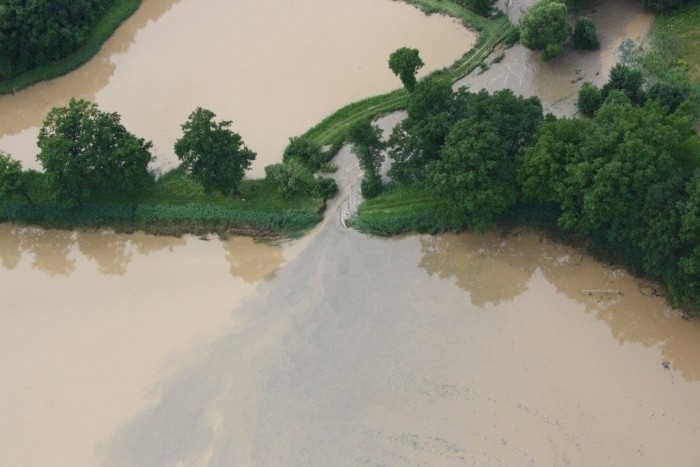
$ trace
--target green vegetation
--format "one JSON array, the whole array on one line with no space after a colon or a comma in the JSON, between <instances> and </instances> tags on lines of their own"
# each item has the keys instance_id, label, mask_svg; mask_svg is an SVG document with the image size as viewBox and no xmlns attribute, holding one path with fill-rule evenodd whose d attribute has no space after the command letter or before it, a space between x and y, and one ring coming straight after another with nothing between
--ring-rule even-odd
<instances>
[{"instance_id":1,"label":"green vegetation","mask_svg":"<svg viewBox=\"0 0 700 467\"><path fill-rule=\"evenodd\" d=\"M99 50L102 45L122 23L138 9L142 0L114 0L110 2L94 0L85 2L44 0L29 3L18 0L8 0L0 6L0 94L7 94L20 90L38 82L61 76L77 68L92 58Z\"/></svg>"},{"instance_id":2,"label":"green vegetation","mask_svg":"<svg viewBox=\"0 0 700 467\"><path fill-rule=\"evenodd\" d=\"M564 49L564 44L571 33L571 27L569 23L569 16L567 6L559 0L539 0L522 15L520 23L520 40L523 45L531 50L540 51L542 60L547 61L562 53Z\"/></svg>"},{"instance_id":3,"label":"green vegetation","mask_svg":"<svg viewBox=\"0 0 700 467\"><path fill-rule=\"evenodd\" d=\"M581 17L576 22L571 38L574 48L581 50L598 50L601 46L596 34L596 28L593 22L589 19L585 17Z\"/></svg>"},{"instance_id":4,"label":"green vegetation","mask_svg":"<svg viewBox=\"0 0 700 467\"><path fill-rule=\"evenodd\" d=\"M382 137L382 131L368 120L359 124L352 128L348 135L348 142L353 146L353 152L357 155L361 169L363 170L364 175L361 187L362 195L366 198L370 198L375 197L381 193L382 189L382 182L380 170L385 158L382 152L385 147Z\"/></svg>"},{"instance_id":5,"label":"green vegetation","mask_svg":"<svg viewBox=\"0 0 700 467\"><path fill-rule=\"evenodd\" d=\"M196 180L200 182L208 194L217 191L227 194L235 192L243 179L245 171L249 169L257 155L244 145L241 136L230 129L232 121L223 121L218 123L214 121L216 115L211 111L200 107L193 111L186 122L182 125L183 135L175 144L174 148L183 168Z\"/></svg>"},{"instance_id":6,"label":"green vegetation","mask_svg":"<svg viewBox=\"0 0 700 467\"><path fill-rule=\"evenodd\" d=\"M100 197L123 197L133 199L147 190L153 179L147 167L153 158L150 152L151 143L129 133L121 123L119 114L102 112L95 104L82 100L71 99L68 106L54 108L48 115L38 137L38 145L41 151L37 157L44 169L48 189L54 201L71 206L80 205Z\"/></svg>"},{"instance_id":7,"label":"green vegetation","mask_svg":"<svg viewBox=\"0 0 700 467\"><path fill-rule=\"evenodd\" d=\"M653 50L645 57L644 64L655 76L661 76L675 80L682 79L685 73L695 84L700 84L700 2L695 2L676 10L658 16L653 25L650 36Z\"/></svg>"},{"instance_id":8,"label":"green vegetation","mask_svg":"<svg viewBox=\"0 0 700 467\"><path fill-rule=\"evenodd\" d=\"M393 73L398 76L406 89L411 93L414 89L417 81L416 78L417 71L425 65L420 57L417 49L403 47L398 49L390 55L388 64Z\"/></svg>"},{"instance_id":9,"label":"green vegetation","mask_svg":"<svg viewBox=\"0 0 700 467\"><path fill-rule=\"evenodd\" d=\"M205 233L263 235L297 235L319 222L326 199L336 194L333 180L315 180L309 171L310 182L303 190L282 195L275 180L241 180L254 154L243 146L241 138L229 129L230 122L215 123L211 112L198 108L183 127L184 135L176 145L176 151L183 159L183 165L157 179L147 169L151 160L150 143L131 134L121 125L119 114L101 112L95 104L81 100L71 100L68 106L52 109L39 135L39 158L45 172L22 171L20 164L5 154L0 154L0 220L38 225L51 228L86 228L109 227L119 231L143 230L160 234Z\"/></svg>"},{"instance_id":10,"label":"green vegetation","mask_svg":"<svg viewBox=\"0 0 700 467\"><path fill-rule=\"evenodd\" d=\"M529 222L581 241L593 250L619 262L636 273L664 282L672 304L700 311L700 177L700 139L695 132L692 116L684 103L673 112L653 99L636 101L636 77L622 70L605 91L606 99L592 119L557 119L551 115L543 118L539 100L519 98L504 90L496 94L457 92L439 82L420 82L411 97L408 116L389 140L394 182L384 193L361 206L353 225L363 231L387 236L414 230L431 232L466 228L481 230L501 225Z\"/></svg>"}]
</instances>

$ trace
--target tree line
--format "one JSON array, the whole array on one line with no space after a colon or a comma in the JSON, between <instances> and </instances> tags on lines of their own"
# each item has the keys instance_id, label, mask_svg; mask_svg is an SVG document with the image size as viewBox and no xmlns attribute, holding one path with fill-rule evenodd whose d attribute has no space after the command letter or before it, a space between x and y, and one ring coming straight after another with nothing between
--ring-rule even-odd
<instances>
[{"instance_id":1,"label":"tree line","mask_svg":"<svg viewBox=\"0 0 700 467\"><path fill-rule=\"evenodd\" d=\"M0 78L17 75L32 68L63 58L73 52L85 41L96 21L114 1L107 0L4 0L0 5Z\"/></svg>"},{"instance_id":2,"label":"tree line","mask_svg":"<svg viewBox=\"0 0 700 467\"><path fill-rule=\"evenodd\" d=\"M157 177L148 165L155 160L151 153L152 143L129 132L121 122L119 114L102 111L96 104L88 101L71 99L67 106L53 108L45 120L38 137L39 153L37 157L44 171L23 170L20 163L7 154L0 152L0 202L9 200L34 204L33 193L42 193L42 198L67 207L75 207L99 201L138 203L152 192ZM182 171L205 193L219 193L225 196L239 196L238 190L246 173L257 155L243 143L242 137L231 129L232 121L216 121L216 115L208 109L196 108L181 126L183 133L174 146L174 151L180 161L180 167L174 171ZM309 196L327 199L335 194L337 188L332 180L315 177L313 173L327 156L321 148L299 139L293 139L285 155L285 163L268 168L269 181L275 184L284 197ZM165 174L162 178L172 178Z\"/></svg>"},{"instance_id":3,"label":"tree line","mask_svg":"<svg viewBox=\"0 0 700 467\"><path fill-rule=\"evenodd\" d=\"M427 191L444 201L445 218L451 221L442 228L467 227L478 231L516 222L536 222L583 240L588 246L626 265L633 271L666 283L671 303L700 311L700 140L694 128L694 106L670 98L637 81L635 71L617 67L590 118L559 118L544 114L539 99L514 96L510 89L494 93L455 91L446 83L436 79L419 80L410 96L407 118L397 126L386 144L392 166L389 173L395 185ZM377 136L367 130L367 121L361 137L351 133L350 141L380 158L382 153L372 142ZM382 160L363 162L364 167L376 167Z\"/></svg>"}]
</instances>

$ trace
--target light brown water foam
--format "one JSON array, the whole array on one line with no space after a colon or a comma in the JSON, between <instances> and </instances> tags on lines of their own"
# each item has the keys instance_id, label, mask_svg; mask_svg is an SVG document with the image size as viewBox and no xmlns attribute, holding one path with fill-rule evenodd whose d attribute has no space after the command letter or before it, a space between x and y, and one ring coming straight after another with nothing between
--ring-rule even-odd
<instances>
[{"instance_id":1,"label":"light brown water foam","mask_svg":"<svg viewBox=\"0 0 700 467\"><path fill-rule=\"evenodd\" d=\"M71 96L93 99L106 110L120 112L126 127L141 137L153 139L159 167L170 167L175 161L172 146L181 133L180 125L196 106L210 107L221 118L235 121L233 127L259 156L250 175L262 176L264 166L278 161L289 137L300 134L331 112L350 102L394 89L401 84L386 66L389 53L401 46L418 47L426 63L425 72L451 64L471 47L476 35L448 17L424 15L415 8L389 0L277 0L264 2L257 0L145 0L143 6L105 45L102 51L86 66L64 77L32 87L13 96L0 97L0 148L11 153L28 167L37 167L35 138L40 124L51 107L65 104Z\"/></svg>"}]
</instances>

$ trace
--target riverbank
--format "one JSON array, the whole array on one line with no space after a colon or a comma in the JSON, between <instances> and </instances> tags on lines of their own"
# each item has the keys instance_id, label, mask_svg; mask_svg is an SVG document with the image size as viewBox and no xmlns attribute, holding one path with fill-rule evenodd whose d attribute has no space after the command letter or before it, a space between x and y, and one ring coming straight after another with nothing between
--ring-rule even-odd
<instances>
[{"instance_id":1,"label":"riverbank","mask_svg":"<svg viewBox=\"0 0 700 467\"><path fill-rule=\"evenodd\" d=\"M76 69L91 60L98 52L102 46L112 35L121 24L137 11L143 0L115 0L112 5L95 24L91 33L82 46L70 55L60 60L34 68L19 75L0 81L0 95L14 93L37 83L55 78L66 74Z\"/></svg>"},{"instance_id":2,"label":"riverbank","mask_svg":"<svg viewBox=\"0 0 700 467\"><path fill-rule=\"evenodd\" d=\"M474 47L448 68L436 71L432 74L452 83L466 76L484 61L504 38L512 26L507 17L501 13L493 19L484 18L449 0L404 0L405 2L418 8L427 14L443 14L459 20L465 27L477 30L479 35ZM307 131L304 135L323 145L337 144L343 141L348 130L359 122L379 117L405 108L409 93L402 88L386 94L369 98L343 107Z\"/></svg>"},{"instance_id":3,"label":"riverbank","mask_svg":"<svg viewBox=\"0 0 700 467\"><path fill-rule=\"evenodd\" d=\"M224 238L234 235L268 238L301 236L322 220L325 203L323 199L308 196L285 199L280 195L275 185L268 180L245 180L240 189L240 195L234 198L216 194L207 196L201 188L184 177L159 181L153 190L140 200L106 200L72 208L56 204L33 193L34 205L15 202L0 203L0 221L45 228L66 230L107 228L120 233L132 233L138 231L159 235L178 236L189 234L196 235L217 234Z\"/></svg>"}]
</instances>

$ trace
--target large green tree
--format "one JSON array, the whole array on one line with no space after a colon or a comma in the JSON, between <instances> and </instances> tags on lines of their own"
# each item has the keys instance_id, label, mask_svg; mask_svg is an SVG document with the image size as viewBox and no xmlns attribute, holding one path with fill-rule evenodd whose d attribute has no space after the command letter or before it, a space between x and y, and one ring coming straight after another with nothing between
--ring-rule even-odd
<instances>
[{"instance_id":1,"label":"large green tree","mask_svg":"<svg viewBox=\"0 0 700 467\"><path fill-rule=\"evenodd\" d=\"M174 149L183 166L192 177L201 183L207 192L218 191L228 195L237 190L247 170L257 155L245 146L240 135L231 130L232 121L222 121L218 123L214 120L216 116L212 111L200 107L191 113L187 121L182 125L183 135L175 144Z\"/></svg>"},{"instance_id":2,"label":"large green tree","mask_svg":"<svg viewBox=\"0 0 700 467\"><path fill-rule=\"evenodd\" d=\"M558 55L564 51L563 46L571 33L571 27L569 21L568 9L564 3L558 0L539 0L522 16L520 24L520 39L522 44L529 49L541 52L542 59L546 61Z\"/></svg>"},{"instance_id":3,"label":"large green tree","mask_svg":"<svg viewBox=\"0 0 700 467\"><path fill-rule=\"evenodd\" d=\"M51 109L39 133L38 144L41 151L37 157L45 171L51 196L57 201L73 205L81 204L99 197L119 197L133 199L144 193L153 181L147 165L153 160L150 151L151 143L133 135L122 125L118 114L101 111L96 104L83 100L71 99L67 106Z\"/></svg>"},{"instance_id":4,"label":"large green tree","mask_svg":"<svg viewBox=\"0 0 700 467\"><path fill-rule=\"evenodd\" d=\"M32 201L29 195L26 182L26 177L20 162L11 158L11 156L1 151L0 152L0 200L13 198L18 196L22 196L31 203Z\"/></svg>"},{"instance_id":5,"label":"large green tree","mask_svg":"<svg viewBox=\"0 0 700 467\"><path fill-rule=\"evenodd\" d=\"M389 66L393 73L398 76L408 91L413 91L416 85L416 74L424 65L417 49L403 47L391 53L389 60Z\"/></svg>"},{"instance_id":6,"label":"large green tree","mask_svg":"<svg viewBox=\"0 0 700 467\"><path fill-rule=\"evenodd\" d=\"M360 166L364 172L364 176L362 184L362 194L368 198L376 196L381 193L382 188L381 175L380 171L384 158L383 151L386 145L382 139L382 131L368 120L366 120L352 127L348 135L348 140L352 145L354 151L358 158Z\"/></svg>"}]
</instances>

